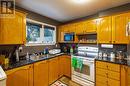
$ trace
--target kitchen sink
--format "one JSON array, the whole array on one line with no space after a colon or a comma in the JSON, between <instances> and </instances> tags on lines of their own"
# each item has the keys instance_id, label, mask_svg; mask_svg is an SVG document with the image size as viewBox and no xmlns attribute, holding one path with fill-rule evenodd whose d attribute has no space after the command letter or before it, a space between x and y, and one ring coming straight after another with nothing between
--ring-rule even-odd
<instances>
[{"instance_id":1,"label":"kitchen sink","mask_svg":"<svg viewBox=\"0 0 130 86\"><path fill-rule=\"evenodd\" d=\"M34 61L41 60L53 57L63 54L61 53L57 54L53 54L41 55L30 55L30 60Z\"/></svg>"},{"instance_id":2,"label":"kitchen sink","mask_svg":"<svg viewBox=\"0 0 130 86\"><path fill-rule=\"evenodd\" d=\"M43 55L33 56L34 55L30 56L30 60L35 61L44 59L48 58L48 55Z\"/></svg>"}]
</instances>

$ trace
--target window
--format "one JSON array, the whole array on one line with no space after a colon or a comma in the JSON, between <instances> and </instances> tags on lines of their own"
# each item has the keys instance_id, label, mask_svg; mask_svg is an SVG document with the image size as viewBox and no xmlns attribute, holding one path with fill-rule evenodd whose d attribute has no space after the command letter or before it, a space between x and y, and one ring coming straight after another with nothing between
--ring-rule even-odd
<instances>
[{"instance_id":1,"label":"window","mask_svg":"<svg viewBox=\"0 0 130 86\"><path fill-rule=\"evenodd\" d=\"M55 43L55 32L56 32L54 27L49 26L45 25L44 28L44 43Z\"/></svg>"},{"instance_id":2,"label":"window","mask_svg":"<svg viewBox=\"0 0 130 86\"><path fill-rule=\"evenodd\" d=\"M26 35L27 45L54 45L56 42L56 27L51 25L46 24L39 22L34 21L29 19L28 21L27 19L27 24Z\"/></svg>"},{"instance_id":3,"label":"window","mask_svg":"<svg viewBox=\"0 0 130 86\"><path fill-rule=\"evenodd\" d=\"M40 36L41 34L40 33L42 26L43 25L34 24L36 23L31 23L27 22L27 42L30 43L42 43L41 38L40 40L41 37Z\"/></svg>"}]
</instances>

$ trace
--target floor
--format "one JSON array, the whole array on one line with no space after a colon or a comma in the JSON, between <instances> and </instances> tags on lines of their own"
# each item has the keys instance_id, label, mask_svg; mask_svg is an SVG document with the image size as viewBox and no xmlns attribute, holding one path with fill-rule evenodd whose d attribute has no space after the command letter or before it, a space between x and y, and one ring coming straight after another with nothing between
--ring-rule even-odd
<instances>
[{"instance_id":1,"label":"floor","mask_svg":"<svg viewBox=\"0 0 130 86\"><path fill-rule=\"evenodd\" d=\"M82 86L74 82L68 78L64 76L62 77L56 81L56 82L51 85L52 86Z\"/></svg>"}]
</instances>

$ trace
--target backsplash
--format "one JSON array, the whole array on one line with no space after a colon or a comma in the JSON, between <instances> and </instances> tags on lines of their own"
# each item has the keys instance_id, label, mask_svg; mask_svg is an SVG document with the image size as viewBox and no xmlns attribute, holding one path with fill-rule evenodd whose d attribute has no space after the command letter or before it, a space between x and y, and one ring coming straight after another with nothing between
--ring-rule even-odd
<instances>
[{"instance_id":1,"label":"backsplash","mask_svg":"<svg viewBox=\"0 0 130 86\"><path fill-rule=\"evenodd\" d=\"M100 46L102 45L97 45L99 46L99 50L103 51L112 52L120 51L127 52L127 45L123 44L117 44L112 46L114 47L112 48L104 48Z\"/></svg>"},{"instance_id":2,"label":"backsplash","mask_svg":"<svg viewBox=\"0 0 130 86\"><path fill-rule=\"evenodd\" d=\"M36 46L22 46L24 45L20 46L24 49L20 52L19 51L20 56L26 55L27 52L30 54L38 52L43 52L44 48L52 49L55 48L59 48L59 44L57 47L54 45L50 45Z\"/></svg>"},{"instance_id":3,"label":"backsplash","mask_svg":"<svg viewBox=\"0 0 130 86\"><path fill-rule=\"evenodd\" d=\"M70 53L70 48L73 47L74 51L75 54L77 52L77 48L80 46L89 46L98 47L98 45L96 44L83 44L73 43L65 44L67 43L64 43L60 44L61 51L65 53Z\"/></svg>"},{"instance_id":4,"label":"backsplash","mask_svg":"<svg viewBox=\"0 0 130 86\"><path fill-rule=\"evenodd\" d=\"M27 52L30 54L38 52L42 52L44 49L44 48L48 47L49 49L58 48L59 48L59 45L57 45L57 47L54 45L49 45L35 46L30 46L20 45L22 46L18 45L3 45L5 46L1 45L0 48L0 53L5 52L11 53L15 52L16 49L20 47L22 47L22 51L20 52L19 53L20 56L22 56L26 55ZM14 54L15 56L15 53Z\"/></svg>"}]
</instances>

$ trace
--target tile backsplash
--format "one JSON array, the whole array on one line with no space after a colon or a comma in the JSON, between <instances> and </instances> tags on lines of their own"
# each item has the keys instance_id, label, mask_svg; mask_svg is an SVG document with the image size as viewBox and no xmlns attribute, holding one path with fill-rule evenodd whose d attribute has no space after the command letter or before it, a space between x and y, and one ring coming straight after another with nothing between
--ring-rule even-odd
<instances>
[{"instance_id":1,"label":"tile backsplash","mask_svg":"<svg viewBox=\"0 0 130 86\"><path fill-rule=\"evenodd\" d=\"M22 47L22 51L20 52L19 53L20 56L22 56L26 55L27 52L30 54L38 52L42 52L44 49L44 48L48 47L49 49L58 48L59 48L59 44L57 47L54 45L49 45L35 46L30 46L20 45L22 46L18 45L3 45L5 46L1 45L0 48L0 53L5 52L11 53L16 52L14 51L20 47ZM15 53L14 54L15 56Z\"/></svg>"}]
</instances>

